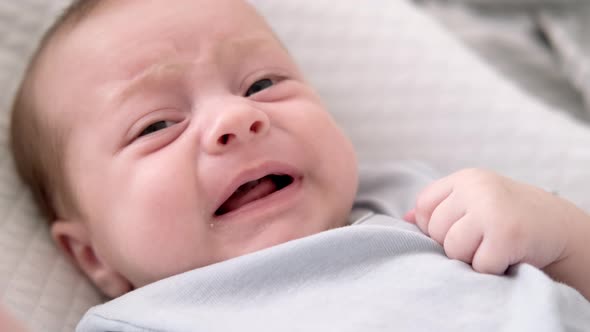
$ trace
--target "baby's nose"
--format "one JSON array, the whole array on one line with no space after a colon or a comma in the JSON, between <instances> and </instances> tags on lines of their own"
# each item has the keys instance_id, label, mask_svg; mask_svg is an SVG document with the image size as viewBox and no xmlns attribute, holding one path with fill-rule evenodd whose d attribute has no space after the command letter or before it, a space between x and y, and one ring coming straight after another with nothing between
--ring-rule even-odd
<instances>
[{"instance_id":1,"label":"baby's nose","mask_svg":"<svg viewBox=\"0 0 590 332\"><path fill-rule=\"evenodd\" d=\"M248 108L234 109L223 111L216 115L211 124L205 139L204 146L208 153L215 154L219 154L240 144L247 143L255 138L264 136L268 131L270 127L270 121L266 113L255 108L247 107Z\"/></svg>"}]
</instances>

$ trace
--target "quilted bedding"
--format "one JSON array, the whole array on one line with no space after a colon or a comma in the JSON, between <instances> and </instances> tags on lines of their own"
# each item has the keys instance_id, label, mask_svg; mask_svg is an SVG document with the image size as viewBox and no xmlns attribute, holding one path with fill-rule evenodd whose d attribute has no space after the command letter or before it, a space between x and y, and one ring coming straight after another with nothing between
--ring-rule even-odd
<instances>
[{"instance_id":1,"label":"quilted bedding","mask_svg":"<svg viewBox=\"0 0 590 332\"><path fill-rule=\"evenodd\" d=\"M373 0L360 6L354 0L285 0L281 1L251 0L268 19L302 67L308 78L317 88L337 120L354 141L361 163L397 159L417 159L427 162L444 173L470 166L486 167L527 182L556 191L590 212L590 195L585 194L590 183L590 132L586 125L530 96L490 68L436 23L406 1ZM27 323L32 331L71 331L85 310L102 299L97 293L57 251L50 242L46 228L37 215L28 194L15 176L7 145L9 106L26 59L43 30L67 0L21 0L0 2L0 289L2 301L17 317Z\"/></svg>"}]
</instances>

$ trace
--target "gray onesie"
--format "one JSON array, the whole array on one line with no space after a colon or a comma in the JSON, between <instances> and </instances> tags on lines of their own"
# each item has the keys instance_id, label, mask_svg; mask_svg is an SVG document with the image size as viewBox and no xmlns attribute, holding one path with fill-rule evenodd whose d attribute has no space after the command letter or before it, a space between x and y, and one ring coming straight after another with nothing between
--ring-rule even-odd
<instances>
[{"instance_id":1,"label":"gray onesie","mask_svg":"<svg viewBox=\"0 0 590 332\"><path fill-rule=\"evenodd\" d=\"M258 331L480 331L590 331L590 304L575 290L553 281L540 271L528 265L518 265L511 268L506 276L493 276L474 272L469 265L448 259L438 244L418 231L415 227L400 220L400 216L412 206L417 192L432 179L430 171L416 163L394 164L361 169L361 184L356 205L351 216L353 225L324 232L233 259L177 275L143 287L88 311L77 327L77 331Z\"/></svg>"}]
</instances>

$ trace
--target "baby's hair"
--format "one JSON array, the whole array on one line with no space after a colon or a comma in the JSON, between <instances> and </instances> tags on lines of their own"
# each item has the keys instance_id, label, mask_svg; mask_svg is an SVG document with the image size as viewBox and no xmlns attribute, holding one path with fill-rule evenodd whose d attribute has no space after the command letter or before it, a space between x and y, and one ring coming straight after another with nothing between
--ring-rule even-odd
<instances>
[{"instance_id":1,"label":"baby's hair","mask_svg":"<svg viewBox=\"0 0 590 332\"><path fill-rule=\"evenodd\" d=\"M71 192L71 188L68 184L63 165L64 159L64 144L65 128L61 127L42 110L44 101L35 99L35 85L36 74L42 58L57 34L66 32L90 14L103 0L74 0L53 23L45 33L32 56L14 100L12 110L10 137L10 143L18 174L31 191L36 204L39 208L41 213L51 222L62 216L65 209L69 212L76 212L76 201Z\"/></svg>"}]
</instances>

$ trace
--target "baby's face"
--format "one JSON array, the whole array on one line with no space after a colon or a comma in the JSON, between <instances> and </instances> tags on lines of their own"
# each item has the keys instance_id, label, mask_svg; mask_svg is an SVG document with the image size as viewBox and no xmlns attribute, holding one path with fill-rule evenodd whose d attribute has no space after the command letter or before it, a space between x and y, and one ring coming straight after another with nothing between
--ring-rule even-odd
<instances>
[{"instance_id":1,"label":"baby's face","mask_svg":"<svg viewBox=\"0 0 590 332\"><path fill-rule=\"evenodd\" d=\"M336 126L316 95L303 79L292 59L252 8L238 0L177 0L171 1L107 1L73 30L60 37L45 60L39 79L39 97L46 101L50 111L66 128L66 171L80 205L89 243L97 258L138 287L162 278L343 225L347 218L357 187L356 161L351 143Z\"/></svg>"}]
</instances>

